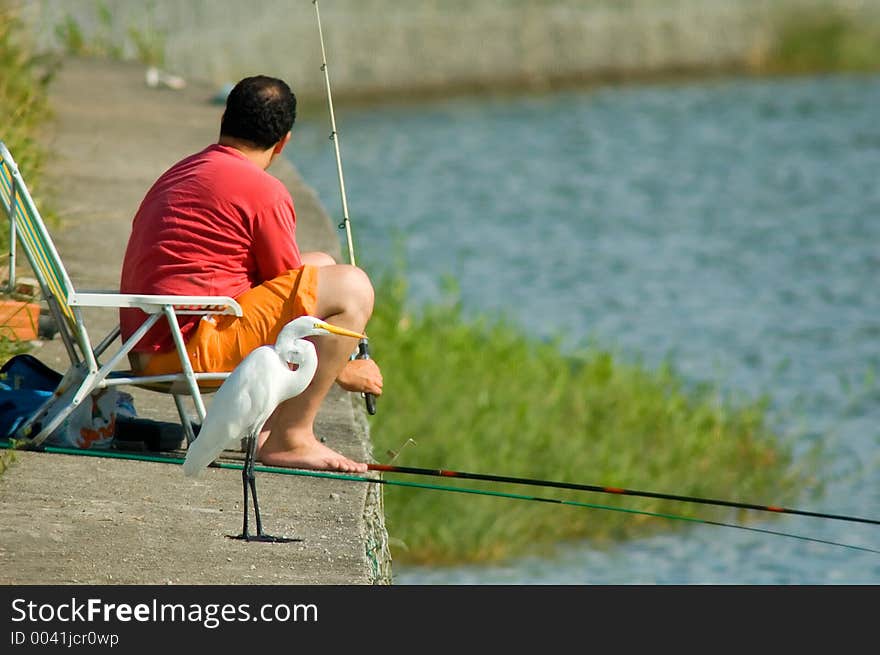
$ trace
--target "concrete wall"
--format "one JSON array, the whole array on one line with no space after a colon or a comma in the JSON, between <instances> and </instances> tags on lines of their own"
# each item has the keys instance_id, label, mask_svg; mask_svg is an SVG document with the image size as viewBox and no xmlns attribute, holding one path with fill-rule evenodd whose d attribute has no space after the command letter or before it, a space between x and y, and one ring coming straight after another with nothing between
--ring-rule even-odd
<instances>
[{"instance_id":1,"label":"concrete wall","mask_svg":"<svg viewBox=\"0 0 880 655\"><path fill-rule=\"evenodd\" d=\"M387 89L421 91L455 87L479 87L515 84L534 85L602 76L739 67L760 60L774 41L777 19L782 13L818 6L833 6L859 14L880 15L880 0L402 0L323 0L319 3L334 94L373 94ZM25 14L43 47L60 45L55 27L71 16L82 29L88 44L121 43L124 57L136 56L132 30L164 46L167 68L186 77L221 84L259 71L286 78L301 95L324 94L315 10L311 0L114 0L31 0L24 3Z\"/></svg>"}]
</instances>

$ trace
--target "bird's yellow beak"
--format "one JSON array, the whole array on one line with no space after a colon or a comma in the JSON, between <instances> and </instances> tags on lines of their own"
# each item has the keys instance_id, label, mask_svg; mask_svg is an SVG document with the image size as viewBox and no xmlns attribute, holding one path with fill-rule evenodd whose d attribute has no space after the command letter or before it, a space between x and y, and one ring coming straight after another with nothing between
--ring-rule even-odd
<instances>
[{"instance_id":1,"label":"bird's yellow beak","mask_svg":"<svg viewBox=\"0 0 880 655\"><path fill-rule=\"evenodd\" d=\"M317 322L315 325L316 328L324 329L332 333L343 336L346 336L359 339L367 337L365 335L323 322Z\"/></svg>"}]
</instances>

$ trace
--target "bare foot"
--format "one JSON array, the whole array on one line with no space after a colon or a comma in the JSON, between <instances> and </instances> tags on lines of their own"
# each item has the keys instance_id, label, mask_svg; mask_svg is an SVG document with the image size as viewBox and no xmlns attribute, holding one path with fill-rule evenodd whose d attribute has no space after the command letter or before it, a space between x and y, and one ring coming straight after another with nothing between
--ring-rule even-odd
<instances>
[{"instance_id":1,"label":"bare foot","mask_svg":"<svg viewBox=\"0 0 880 655\"><path fill-rule=\"evenodd\" d=\"M367 465L350 459L333 450L316 439L312 439L287 450L273 450L267 440L259 451L258 458L264 465L271 466L357 473L363 473L368 470Z\"/></svg>"}]
</instances>

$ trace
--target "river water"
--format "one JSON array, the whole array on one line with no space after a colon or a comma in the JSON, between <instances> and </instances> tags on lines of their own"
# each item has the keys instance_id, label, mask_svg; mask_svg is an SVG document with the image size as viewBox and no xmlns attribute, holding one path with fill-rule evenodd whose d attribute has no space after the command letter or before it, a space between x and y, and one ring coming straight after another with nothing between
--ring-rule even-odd
<instances>
[{"instance_id":1,"label":"river water","mask_svg":"<svg viewBox=\"0 0 880 655\"><path fill-rule=\"evenodd\" d=\"M571 324L581 336L571 346L588 338L656 364L667 357L689 380L714 381L733 393L771 397L773 425L783 434L797 434L802 452L818 441L825 446L822 494L809 494L792 506L823 512L880 518L880 247L880 120L880 76L826 76L805 78L735 79L613 87L540 95L448 99L432 103L337 110L337 124L358 262L375 275L403 251L413 303L437 299L444 275L458 279L465 308L476 313L502 312L518 321L541 314L548 325ZM556 558L524 558L498 565L445 568L394 566L396 584L880 584L880 555L772 535L701 525L598 550L586 541L564 545ZM327 113L299 118L289 155L335 219L342 214ZM785 516L752 526L880 549L880 526ZM736 499L769 504L774 499Z\"/></svg>"}]
</instances>

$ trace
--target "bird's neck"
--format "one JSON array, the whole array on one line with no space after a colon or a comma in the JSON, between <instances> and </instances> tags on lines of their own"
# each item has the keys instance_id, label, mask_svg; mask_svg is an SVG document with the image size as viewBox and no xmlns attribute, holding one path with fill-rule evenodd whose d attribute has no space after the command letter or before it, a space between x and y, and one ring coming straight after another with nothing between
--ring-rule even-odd
<instances>
[{"instance_id":1,"label":"bird's neck","mask_svg":"<svg viewBox=\"0 0 880 655\"><path fill-rule=\"evenodd\" d=\"M311 358L306 358L305 361L298 363L298 371L300 371L303 376L310 380L313 378L317 370L318 362L316 356Z\"/></svg>"}]
</instances>

